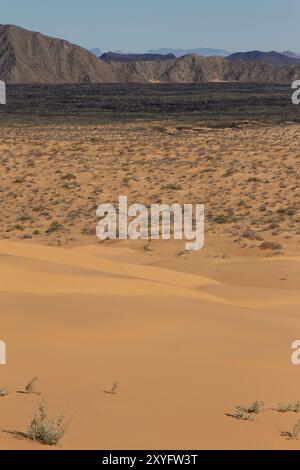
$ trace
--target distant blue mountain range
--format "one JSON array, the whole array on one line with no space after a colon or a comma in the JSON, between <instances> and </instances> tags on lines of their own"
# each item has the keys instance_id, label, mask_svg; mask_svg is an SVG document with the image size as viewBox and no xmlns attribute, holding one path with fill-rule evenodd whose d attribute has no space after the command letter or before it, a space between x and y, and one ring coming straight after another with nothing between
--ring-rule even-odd
<instances>
[{"instance_id":1,"label":"distant blue mountain range","mask_svg":"<svg viewBox=\"0 0 300 470\"><path fill-rule=\"evenodd\" d=\"M222 49L205 48L185 49L160 48L162 49L150 50L149 49L148 53L157 54L173 54L177 57L180 57L189 54L197 54L203 56L220 56L225 57L230 55L233 53Z\"/></svg>"},{"instance_id":2,"label":"distant blue mountain range","mask_svg":"<svg viewBox=\"0 0 300 470\"><path fill-rule=\"evenodd\" d=\"M135 54L122 51L116 51L105 53L99 48L94 48L89 51L98 57L109 55L109 54L119 56L119 61L122 55L127 56L131 56L132 61L136 55L136 60L141 60L141 56L146 56L150 54L154 56L165 55L172 55L176 57L181 57L190 54L195 54L206 57L213 56L230 57L230 59L255 60L259 60L260 61L285 65L296 63L300 60L300 54L295 52L289 51L280 52L280 53L274 51L270 52L252 51L248 52L230 52L223 49L206 48L184 49L167 48L151 49L145 53ZM284 60L285 57L289 59Z\"/></svg>"},{"instance_id":3,"label":"distant blue mountain range","mask_svg":"<svg viewBox=\"0 0 300 470\"><path fill-rule=\"evenodd\" d=\"M90 53L91 51L95 56L99 57L103 54L103 50L102 52L99 48L92 48L94 49L90 49Z\"/></svg>"},{"instance_id":4,"label":"distant blue mountain range","mask_svg":"<svg viewBox=\"0 0 300 470\"><path fill-rule=\"evenodd\" d=\"M204 56L211 56L215 55L224 57L228 56L233 53L222 49L203 48L187 49L178 49L166 48L156 49L156 50L152 49L146 52L146 54L163 55L173 54L174 56L179 57L189 54L196 54ZM104 52L99 48L94 48L89 50L99 58ZM123 54L129 54L129 52L119 51L113 51L114 53Z\"/></svg>"}]
</instances>

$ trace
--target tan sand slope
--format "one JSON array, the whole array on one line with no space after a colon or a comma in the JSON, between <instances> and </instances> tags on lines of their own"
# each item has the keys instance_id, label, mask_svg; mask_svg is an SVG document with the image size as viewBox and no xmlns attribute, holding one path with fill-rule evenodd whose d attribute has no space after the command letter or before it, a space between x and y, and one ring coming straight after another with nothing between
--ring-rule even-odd
<instances>
[{"instance_id":1,"label":"tan sand slope","mask_svg":"<svg viewBox=\"0 0 300 470\"><path fill-rule=\"evenodd\" d=\"M228 284L217 276L195 275L155 267L135 265L102 256L104 248L88 247L67 250L29 244L0 241L0 274L1 338L7 342L8 364L0 368L1 384L10 387L10 396L0 399L1 431L0 448L39 449L43 447L22 437L41 397L17 393L35 373L40 377L38 387L49 400L49 406L53 414L65 408L71 423L60 448L85 449L187 448L200 449L243 448L299 448L299 442L285 440L279 432L289 430L298 419L296 414L282 414L265 410L252 422L242 422L226 416L226 412L232 413L238 403L248 404L257 398L269 404L299 400L300 369L290 364L291 342L300 336L298 325L300 297L292 282L290 290L265 285L261 288L247 285L245 263L233 263L233 278L239 270L244 274L240 285ZM116 395L104 394L115 382L119 383ZM268 269L276 270L276 261L263 260ZM273 297L276 301L260 305L259 299ZM283 261L298 266L300 262L296 259ZM280 297L282 309L275 308ZM230 279L230 269L226 264L227 275Z\"/></svg>"}]
</instances>

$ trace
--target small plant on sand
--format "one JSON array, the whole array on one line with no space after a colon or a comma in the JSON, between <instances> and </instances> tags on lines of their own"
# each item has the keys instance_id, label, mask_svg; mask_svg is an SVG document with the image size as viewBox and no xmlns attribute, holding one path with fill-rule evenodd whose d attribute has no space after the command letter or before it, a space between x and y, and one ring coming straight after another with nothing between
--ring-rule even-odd
<instances>
[{"instance_id":1,"label":"small plant on sand","mask_svg":"<svg viewBox=\"0 0 300 470\"><path fill-rule=\"evenodd\" d=\"M236 419L246 421L250 420L254 420L254 416L250 414L248 414L237 406L237 412L234 416Z\"/></svg>"},{"instance_id":2,"label":"small plant on sand","mask_svg":"<svg viewBox=\"0 0 300 470\"><path fill-rule=\"evenodd\" d=\"M35 393L37 393L36 389L36 385L39 378L37 377L39 376L34 376L28 383L25 388L25 392L28 394Z\"/></svg>"},{"instance_id":3,"label":"small plant on sand","mask_svg":"<svg viewBox=\"0 0 300 470\"><path fill-rule=\"evenodd\" d=\"M251 183L249 182L259 183L263 181L259 178L257 177L256 177L249 177L247 180L247 182Z\"/></svg>"},{"instance_id":4,"label":"small plant on sand","mask_svg":"<svg viewBox=\"0 0 300 470\"><path fill-rule=\"evenodd\" d=\"M104 390L103 393L111 395L116 395L118 387L119 387L119 385L116 381L111 388L110 390Z\"/></svg>"},{"instance_id":5,"label":"small plant on sand","mask_svg":"<svg viewBox=\"0 0 300 470\"><path fill-rule=\"evenodd\" d=\"M276 409L278 412L282 413L286 413L290 412L299 413L300 411L300 403L299 401L297 402L285 405L280 403L278 405Z\"/></svg>"},{"instance_id":6,"label":"small plant on sand","mask_svg":"<svg viewBox=\"0 0 300 470\"><path fill-rule=\"evenodd\" d=\"M278 251L282 250L282 246L281 244L276 242L271 242L265 241L258 247L264 250L267 250Z\"/></svg>"},{"instance_id":7,"label":"small plant on sand","mask_svg":"<svg viewBox=\"0 0 300 470\"><path fill-rule=\"evenodd\" d=\"M256 414L257 415L261 411L263 406L264 406L263 402L258 401L254 401L250 406L246 407L241 405L237 405L236 407L237 413L233 416L237 419L242 420L253 420Z\"/></svg>"},{"instance_id":8,"label":"small plant on sand","mask_svg":"<svg viewBox=\"0 0 300 470\"><path fill-rule=\"evenodd\" d=\"M219 224L225 224L229 222L230 220L228 216L226 215L216 215L218 216L214 216L212 220L213 220L214 223Z\"/></svg>"},{"instance_id":9,"label":"small plant on sand","mask_svg":"<svg viewBox=\"0 0 300 470\"><path fill-rule=\"evenodd\" d=\"M264 403L256 400L248 407L244 407L242 406L238 407L243 410L245 412L249 414L258 414L261 410L264 405Z\"/></svg>"},{"instance_id":10,"label":"small plant on sand","mask_svg":"<svg viewBox=\"0 0 300 470\"><path fill-rule=\"evenodd\" d=\"M61 179L64 180L71 180L76 179L76 175L75 177L72 173L67 173L67 174L62 176Z\"/></svg>"},{"instance_id":11,"label":"small plant on sand","mask_svg":"<svg viewBox=\"0 0 300 470\"><path fill-rule=\"evenodd\" d=\"M51 234L51 233L59 231L63 229L63 225L59 222L57 221L53 221L48 228L46 232L47 234Z\"/></svg>"},{"instance_id":12,"label":"small plant on sand","mask_svg":"<svg viewBox=\"0 0 300 470\"><path fill-rule=\"evenodd\" d=\"M282 436L290 440L294 439L298 439L300 430L300 420L298 420L296 424L294 426L292 430L293 431L281 432L281 436Z\"/></svg>"},{"instance_id":13,"label":"small plant on sand","mask_svg":"<svg viewBox=\"0 0 300 470\"><path fill-rule=\"evenodd\" d=\"M48 411L47 402L45 399L40 402L38 409L29 426L27 432L27 436L29 440L37 441L45 445L54 446L58 444L65 434L67 429L67 425L65 421L65 414L63 413L56 419L50 419L48 416Z\"/></svg>"},{"instance_id":14,"label":"small plant on sand","mask_svg":"<svg viewBox=\"0 0 300 470\"><path fill-rule=\"evenodd\" d=\"M0 397L4 397L8 395L9 393L8 389L5 387L0 386Z\"/></svg>"}]
</instances>

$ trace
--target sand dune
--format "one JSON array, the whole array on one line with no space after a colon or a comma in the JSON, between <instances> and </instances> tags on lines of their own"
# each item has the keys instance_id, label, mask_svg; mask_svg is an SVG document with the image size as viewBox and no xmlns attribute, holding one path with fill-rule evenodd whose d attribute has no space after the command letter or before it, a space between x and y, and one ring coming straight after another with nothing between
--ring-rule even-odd
<instances>
[{"instance_id":1,"label":"sand dune","mask_svg":"<svg viewBox=\"0 0 300 470\"><path fill-rule=\"evenodd\" d=\"M286 439L280 432L290 431L299 418L298 413L280 413L272 410L279 402L291 403L299 400L300 367L291 364L292 342L300 337L299 190L299 142L297 124L260 125L248 122L241 127L213 129L196 123L178 127L178 122L164 121L155 124L148 122L86 126L75 125L13 126L1 128L1 155L0 298L1 318L0 339L6 341L8 365L0 367L0 387L7 386L11 393L0 400L0 448L40 449L45 447L23 438L41 396L48 396L51 415L65 409L70 423L60 449L240 449L300 449L299 441ZM99 242L95 236L96 208L101 202L115 202L120 194L128 195L128 202L164 203L183 202L206 204L205 248L201 252L186 253L182 241ZM255 400L263 400L267 405L254 421L241 421L225 415L234 413L237 404L249 405ZM18 393L35 374L39 376L38 389L43 395ZM106 394L115 383L119 384L115 395Z\"/></svg>"},{"instance_id":2,"label":"sand dune","mask_svg":"<svg viewBox=\"0 0 300 470\"><path fill-rule=\"evenodd\" d=\"M131 252L128 248L117 247L117 256L108 248L95 246L66 249L5 241L0 241L0 266L1 338L7 342L8 364L1 367L1 385L7 385L12 393L0 401L1 427L0 448L41 449L41 445L26 440L19 433L25 432L40 397L17 393L34 374L39 375L38 389L48 397L50 409L54 414L65 408L70 422L68 431L60 447L65 449L88 448L106 449L167 448L217 449L222 448L299 448L298 441L289 441L280 436L280 431L289 430L298 418L296 414L280 414L273 411L264 411L252 422L240 422L224 414L234 412L235 404L247 404L257 399L270 404L299 400L300 369L290 364L291 344L300 334L297 330L300 299L299 290L294 289L292 272L298 273L298 258L277 257L277 261L263 260L267 269L274 270L290 266L290 289L264 285L260 288L247 285L244 263L235 258L232 262L232 280L240 268L240 285L226 282L222 274L209 275L192 274L154 266L139 265L115 259L126 259ZM115 382L119 384L116 395L104 394ZM226 279L230 279L230 266L226 265Z\"/></svg>"}]
</instances>

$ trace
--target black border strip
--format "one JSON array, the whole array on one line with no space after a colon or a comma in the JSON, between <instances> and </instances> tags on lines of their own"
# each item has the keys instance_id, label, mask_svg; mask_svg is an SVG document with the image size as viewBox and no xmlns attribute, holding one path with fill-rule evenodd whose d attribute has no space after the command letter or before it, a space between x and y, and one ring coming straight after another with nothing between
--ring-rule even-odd
<instances>
[{"instance_id":1,"label":"black border strip","mask_svg":"<svg viewBox=\"0 0 300 470\"><path fill-rule=\"evenodd\" d=\"M49 465L57 463L82 465L94 468L102 467L106 468L113 463L115 467L119 465L124 468L140 468L147 464L149 468L154 467L171 466L190 466L194 467L203 464L212 462L222 465L230 463L231 467L235 465L240 469L242 464L257 463L255 462L264 463L274 462L279 465L285 465L289 462L299 462L299 451L189 451L166 450L134 451L122 450L114 451L84 451L42 450L30 451L0 451L0 456L1 468L5 462L12 463L16 462L22 465L30 463L34 467L46 463Z\"/></svg>"}]
</instances>

